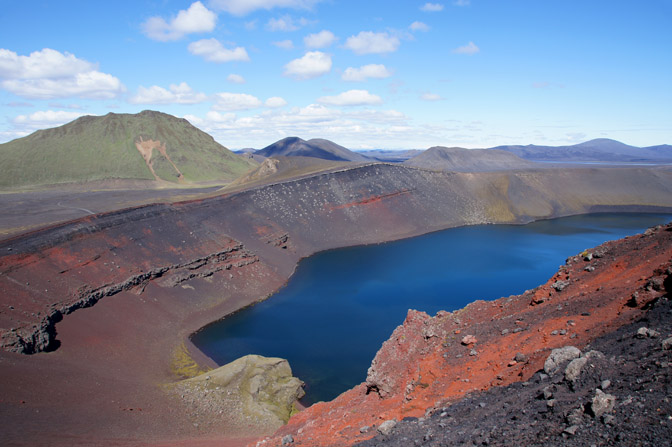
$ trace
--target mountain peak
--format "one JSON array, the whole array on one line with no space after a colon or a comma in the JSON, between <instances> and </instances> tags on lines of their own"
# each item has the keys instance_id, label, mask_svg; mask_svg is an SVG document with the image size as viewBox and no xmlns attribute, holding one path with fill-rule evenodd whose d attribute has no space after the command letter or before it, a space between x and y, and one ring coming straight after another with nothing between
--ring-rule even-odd
<instances>
[{"instance_id":1,"label":"mountain peak","mask_svg":"<svg viewBox=\"0 0 672 447\"><path fill-rule=\"evenodd\" d=\"M190 124L187 120L157 111L146 110L136 114L121 114L109 113L103 116L83 116L65 125L49 129L40 130L28 136L0 145L0 163L5 174L0 180L0 186L13 187L27 185L40 185L115 179L129 179L191 184L197 182L229 182L253 167L250 161L232 153L209 135Z\"/></svg>"},{"instance_id":2,"label":"mountain peak","mask_svg":"<svg viewBox=\"0 0 672 447\"><path fill-rule=\"evenodd\" d=\"M364 161L368 160L365 156L353 152L346 148L326 139L313 139L306 141L298 137L286 137L254 153L265 157L278 156L295 156L310 157L334 161Z\"/></svg>"},{"instance_id":3,"label":"mountain peak","mask_svg":"<svg viewBox=\"0 0 672 447\"><path fill-rule=\"evenodd\" d=\"M596 138L598 139L593 139L582 143L576 144L575 147L599 147L603 148L616 147L633 147L626 144L616 140L605 138Z\"/></svg>"}]
</instances>

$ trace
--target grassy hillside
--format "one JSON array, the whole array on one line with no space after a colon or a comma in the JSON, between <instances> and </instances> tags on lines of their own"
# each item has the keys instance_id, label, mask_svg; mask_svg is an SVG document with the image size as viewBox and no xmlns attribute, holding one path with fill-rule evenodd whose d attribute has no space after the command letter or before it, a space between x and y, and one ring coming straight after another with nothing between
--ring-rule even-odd
<instances>
[{"instance_id":1,"label":"grassy hillside","mask_svg":"<svg viewBox=\"0 0 672 447\"><path fill-rule=\"evenodd\" d=\"M253 167L254 163L231 152L207 134L194 127L188 121L159 112L145 111L138 114L108 114L104 116L86 116L60 127L38 131L28 136L0 145L0 188L80 182L108 179L135 179L158 180L176 183L210 182L215 181L229 182L243 174ZM137 144L143 142L147 158L143 158Z\"/></svg>"}]
</instances>

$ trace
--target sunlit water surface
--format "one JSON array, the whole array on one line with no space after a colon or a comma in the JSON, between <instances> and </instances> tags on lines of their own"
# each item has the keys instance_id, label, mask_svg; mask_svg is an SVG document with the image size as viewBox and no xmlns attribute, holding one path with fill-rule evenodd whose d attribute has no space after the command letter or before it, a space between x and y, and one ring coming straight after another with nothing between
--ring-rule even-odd
<instances>
[{"instance_id":1,"label":"sunlit water surface","mask_svg":"<svg viewBox=\"0 0 672 447\"><path fill-rule=\"evenodd\" d=\"M410 308L424 311L432 315L441 310L453 311L477 299L489 300L520 293L546 282L568 257L607 241L638 233L649 227L672 220L672 214L593 214L537 222L522 226L506 225L487 225L457 228L390 243L353 247L322 252L301 261L287 285L268 300L242 310L205 328L193 337L195 345L221 365L248 354L287 358L295 375L307 383L305 403L332 399L342 392L362 382L375 354L397 325L401 324Z\"/></svg>"}]
</instances>

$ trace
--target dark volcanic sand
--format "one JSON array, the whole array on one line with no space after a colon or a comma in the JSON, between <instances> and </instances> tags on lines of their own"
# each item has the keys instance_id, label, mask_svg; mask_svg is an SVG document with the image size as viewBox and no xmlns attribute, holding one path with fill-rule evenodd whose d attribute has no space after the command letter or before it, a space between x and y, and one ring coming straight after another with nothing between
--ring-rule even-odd
<instances>
[{"instance_id":1,"label":"dark volcanic sand","mask_svg":"<svg viewBox=\"0 0 672 447\"><path fill-rule=\"evenodd\" d=\"M437 409L424 418L410 418L397 424L388 436L381 435L356 445L361 447L454 446L547 446L552 445L577 446L657 446L672 445L672 351L663 349L663 341L672 336L672 303L664 296L656 302L644 316L635 322L599 338L583 349L583 353L593 350L601 352L605 357L591 359L583 369L579 380L572 386L564 377L562 368L558 373L548 376L541 370L528 381L473 394L452 405ZM616 398L615 408L600 417L594 417L591 411L591 404L598 388ZM657 336L637 336L637 331L643 327L659 332Z\"/></svg>"},{"instance_id":2,"label":"dark volcanic sand","mask_svg":"<svg viewBox=\"0 0 672 447\"><path fill-rule=\"evenodd\" d=\"M212 194L221 187L216 187L185 189L151 189L144 187L133 189L97 189L95 185L83 185L36 191L8 192L0 193L0 238L4 238L45 226L83 217L93 214L126 208L150 203L192 199L200 195Z\"/></svg>"}]
</instances>

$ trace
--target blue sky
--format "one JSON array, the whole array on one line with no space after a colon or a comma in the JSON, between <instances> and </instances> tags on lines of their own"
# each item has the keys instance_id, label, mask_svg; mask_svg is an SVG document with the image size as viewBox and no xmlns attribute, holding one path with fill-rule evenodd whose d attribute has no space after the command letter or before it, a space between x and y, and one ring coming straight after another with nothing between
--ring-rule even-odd
<instances>
[{"instance_id":1,"label":"blue sky","mask_svg":"<svg viewBox=\"0 0 672 447\"><path fill-rule=\"evenodd\" d=\"M287 136L329 139L350 148L422 149L437 145L477 148L506 144L572 144L595 138L613 138L638 147L672 142L672 0L542 0L350 1L326 0L76 1L3 1L0 21L0 143L28 134L38 129L61 125L79 116L157 110L186 118L229 148L263 147Z\"/></svg>"}]
</instances>

